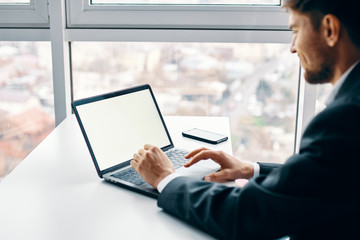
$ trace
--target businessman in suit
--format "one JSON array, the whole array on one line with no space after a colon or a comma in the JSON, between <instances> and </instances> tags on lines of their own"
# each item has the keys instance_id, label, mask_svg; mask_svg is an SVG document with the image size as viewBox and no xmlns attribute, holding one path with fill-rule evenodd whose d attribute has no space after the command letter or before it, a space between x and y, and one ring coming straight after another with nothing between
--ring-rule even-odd
<instances>
[{"instance_id":1,"label":"businessman in suit","mask_svg":"<svg viewBox=\"0 0 360 240\"><path fill-rule=\"evenodd\" d=\"M191 160L184 166L188 167L201 160L210 159L220 164L221 170L206 177L204 182L185 177L177 177L171 163L159 148L147 144L135 154L131 164L148 183L159 190L158 206L167 212L195 226L220 239L274 239L289 235L293 239L359 239L358 233L360 210L360 199L358 191L360 184L358 173L360 166L360 24L357 12L360 8L358 1L346 0L285 0L284 7L289 11L289 24L294 33L290 51L298 54L305 73L305 80L312 84L331 83L334 87L325 110L314 117L303 134L299 153L293 155L283 165L260 163L254 165L236 159L222 152L205 149L196 149L186 157ZM243 187L229 187L215 182L220 180L246 178L250 181Z\"/></svg>"}]
</instances>

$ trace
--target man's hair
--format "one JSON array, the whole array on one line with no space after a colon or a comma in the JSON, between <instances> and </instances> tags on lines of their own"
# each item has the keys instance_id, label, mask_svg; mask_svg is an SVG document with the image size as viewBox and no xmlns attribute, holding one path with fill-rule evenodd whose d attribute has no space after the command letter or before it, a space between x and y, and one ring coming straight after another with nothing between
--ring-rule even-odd
<instances>
[{"instance_id":1,"label":"man's hair","mask_svg":"<svg viewBox=\"0 0 360 240\"><path fill-rule=\"evenodd\" d=\"M355 45L360 49L360 19L359 15L360 5L360 0L284 0L283 7L292 9L309 15L310 18L315 29L318 29L320 25L324 15L331 14L337 17L341 23L347 30L350 38Z\"/></svg>"}]
</instances>

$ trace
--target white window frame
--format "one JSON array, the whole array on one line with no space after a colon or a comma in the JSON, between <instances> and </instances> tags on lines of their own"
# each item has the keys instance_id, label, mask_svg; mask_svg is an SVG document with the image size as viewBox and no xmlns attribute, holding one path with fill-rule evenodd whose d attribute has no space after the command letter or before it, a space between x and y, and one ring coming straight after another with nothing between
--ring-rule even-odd
<instances>
[{"instance_id":1,"label":"white window frame","mask_svg":"<svg viewBox=\"0 0 360 240\"><path fill-rule=\"evenodd\" d=\"M35 27L40 28L49 28L49 18L48 11L47 0L30 0L30 4L0 4L0 27L4 27L8 28L10 27L33 28Z\"/></svg>"},{"instance_id":2,"label":"white window frame","mask_svg":"<svg viewBox=\"0 0 360 240\"><path fill-rule=\"evenodd\" d=\"M91 5L89 0L67 0L67 23L69 28L89 27L96 28L156 28L171 29L175 28L196 29L269 29L281 30L288 29L287 22L287 13L279 6L257 6L235 5Z\"/></svg>"}]
</instances>

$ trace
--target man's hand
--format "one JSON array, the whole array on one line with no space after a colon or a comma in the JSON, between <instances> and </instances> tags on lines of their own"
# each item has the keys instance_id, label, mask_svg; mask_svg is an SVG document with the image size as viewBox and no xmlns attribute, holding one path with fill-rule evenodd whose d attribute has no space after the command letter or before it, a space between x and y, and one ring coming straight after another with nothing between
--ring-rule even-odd
<instances>
[{"instance_id":1,"label":"man's hand","mask_svg":"<svg viewBox=\"0 0 360 240\"><path fill-rule=\"evenodd\" d=\"M146 182L156 189L160 181L170 174L175 172L173 165L169 159L162 150L157 147L147 144L143 148L133 155L133 159L130 163L131 165Z\"/></svg>"},{"instance_id":2,"label":"man's hand","mask_svg":"<svg viewBox=\"0 0 360 240\"><path fill-rule=\"evenodd\" d=\"M191 152L184 157L188 159L193 158L183 166L188 167L202 160L211 159L220 165L221 167L220 171L207 175L205 178L206 181L214 181L219 182L238 179L240 178L244 178L248 179L252 177L254 169L251 163L244 162L237 159L227 154L222 151L217 151L209 150L205 148L200 148L202 149L197 149Z\"/></svg>"}]
</instances>

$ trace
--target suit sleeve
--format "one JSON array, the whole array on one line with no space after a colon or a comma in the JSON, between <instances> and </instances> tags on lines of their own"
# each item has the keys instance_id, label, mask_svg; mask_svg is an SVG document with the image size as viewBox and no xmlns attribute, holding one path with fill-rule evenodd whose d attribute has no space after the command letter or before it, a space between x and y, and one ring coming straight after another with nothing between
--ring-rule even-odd
<instances>
[{"instance_id":1,"label":"suit sleeve","mask_svg":"<svg viewBox=\"0 0 360 240\"><path fill-rule=\"evenodd\" d=\"M260 170L259 174L262 175L262 174L266 175L270 173L271 171L276 169L282 166L282 164L272 163L266 163L258 162L259 166L260 166Z\"/></svg>"},{"instance_id":2,"label":"suit sleeve","mask_svg":"<svg viewBox=\"0 0 360 240\"><path fill-rule=\"evenodd\" d=\"M360 132L360 111L358 106L342 107L329 109L313 120L308 129L304 134L299 153L289 158L285 164L272 170L269 174L259 176L251 180L242 188L231 188L220 184L196 180L184 177L177 178L170 182L159 196L158 205L166 211L220 239L274 239L286 235L306 234L316 230L323 233L337 230L327 227L330 222L337 222L337 227L350 225L349 219L356 219L359 212L359 197L355 196L354 191L360 183L356 173L353 177L347 166L353 165L355 170L359 168L359 162L353 154L358 153L358 147ZM339 164L340 156L344 158L345 164ZM346 118L348 123L343 125ZM338 231L345 234L347 231Z\"/></svg>"}]
</instances>

